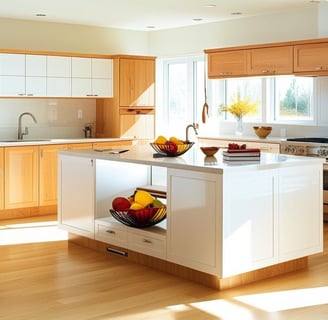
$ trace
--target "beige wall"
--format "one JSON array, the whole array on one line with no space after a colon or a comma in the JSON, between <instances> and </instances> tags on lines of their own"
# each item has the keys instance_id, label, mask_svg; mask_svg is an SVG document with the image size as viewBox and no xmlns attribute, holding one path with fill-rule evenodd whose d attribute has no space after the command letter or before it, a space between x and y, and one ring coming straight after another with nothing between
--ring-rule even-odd
<instances>
[{"instance_id":1,"label":"beige wall","mask_svg":"<svg viewBox=\"0 0 328 320\"><path fill-rule=\"evenodd\" d=\"M159 31L152 32L150 35L151 54L157 56L166 56L200 54L205 49L225 47L242 45L274 42L315 38L319 36L328 36L328 32L319 34L319 27L323 29L327 20L321 20L321 25L318 24L318 11L315 6L310 9L248 18L243 18L227 21L171 30Z\"/></svg>"},{"instance_id":2,"label":"beige wall","mask_svg":"<svg viewBox=\"0 0 328 320\"><path fill-rule=\"evenodd\" d=\"M0 38L1 48L8 49L14 49L48 51L86 53L113 54L139 54L144 55L149 54L149 38L147 32L131 31L76 25L52 23L45 23L30 21L4 19L0 19Z\"/></svg>"}]
</instances>

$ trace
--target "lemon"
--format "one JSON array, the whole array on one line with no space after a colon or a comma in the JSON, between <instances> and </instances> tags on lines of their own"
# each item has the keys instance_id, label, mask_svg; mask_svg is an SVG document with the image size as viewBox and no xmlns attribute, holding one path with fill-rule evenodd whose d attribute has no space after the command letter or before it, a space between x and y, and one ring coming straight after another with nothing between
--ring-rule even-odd
<instances>
[{"instance_id":1,"label":"lemon","mask_svg":"<svg viewBox=\"0 0 328 320\"><path fill-rule=\"evenodd\" d=\"M142 205L136 202L135 202L131 204L130 209L131 210L139 210L144 208Z\"/></svg>"},{"instance_id":2,"label":"lemon","mask_svg":"<svg viewBox=\"0 0 328 320\"><path fill-rule=\"evenodd\" d=\"M160 144L165 144L167 140L164 136L161 135L157 137L155 141L155 143Z\"/></svg>"},{"instance_id":3,"label":"lemon","mask_svg":"<svg viewBox=\"0 0 328 320\"><path fill-rule=\"evenodd\" d=\"M135 202L143 206L144 208L153 203L154 199L151 195L151 194L143 190L139 190L135 193L134 200Z\"/></svg>"}]
</instances>

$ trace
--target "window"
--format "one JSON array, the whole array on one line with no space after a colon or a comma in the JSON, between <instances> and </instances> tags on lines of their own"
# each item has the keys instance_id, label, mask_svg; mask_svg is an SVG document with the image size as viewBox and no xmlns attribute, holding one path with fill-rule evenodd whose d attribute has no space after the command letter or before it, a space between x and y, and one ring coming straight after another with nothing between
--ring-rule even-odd
<instances>
[{"instance_id":1,"label":"window","mask_svg":"<svg viewBox=\"0 0 328 320\"><path fill-rule=\"evenodd\" d=\"M204 78L204 56L199 56L158 60L157 85L161 87L157 91L157 110L156 125L157 133L165 135L184 136L186 125L195 122L201 123L201 113L205 101L204 86L206 82L210 117L214 126L218 125L218 121L236 122L234 118L230 113L220 113L220 107L229 105L232 97L236 97L238 92L243 99L250 97L252 102L259 102L257 111L244 117L244 122L270 124L300 124L309 125L315 123L313 100L317 78L288 76L238 78L209 80Z\"/></svg>"},{"instance_id":2,"label":"window","mask_svg":"<svg viewBox=\"0 0 328 320\"><path fill-rule=\"evenodd\" d=\"M273 120L280 122L287 121L293 121L297 120L304 121L313 120L313 105L312 101L313 91L313 78L309 77L274 77L274 83L275 89L274 116Z\"/></svg>"},{"instance_id":3,"label":"window","mask_svg":"<svg viewBox=\"0 0 328 320\"><path fill-rule=\"evenodd\" d=\"M194 122L199 122L199 118L204 102L204 61L203 57L189 57L177 59L168 59L161 62L163 71L162 80L157 81L163 90L163 96L161 101L157 104L159 106L157 114L158 114L156 126L158 133L169 136L184 137L186 126Z\"/></svg>"}]
</instances>

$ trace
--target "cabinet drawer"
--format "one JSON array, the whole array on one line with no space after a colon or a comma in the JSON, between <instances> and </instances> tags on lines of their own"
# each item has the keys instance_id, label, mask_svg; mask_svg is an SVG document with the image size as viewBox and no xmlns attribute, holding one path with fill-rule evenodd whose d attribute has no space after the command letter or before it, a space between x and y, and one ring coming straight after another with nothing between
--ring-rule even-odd
<instances>
[{"instance_id":1,"label":"cabinet drawer","mask_svg":"<svg viewBox=\"0 0 328 320\"><path fill-rule=\"evenodd\" d=\"M96 240L111 244L112 244L126 248L127 246L127 232L125 227L121 227L110 224L103 225L98 223L96 223L95 238Z\"/></svg>"},{"instance_id":2,"label":"cabinet drawer","mask_svg":"<svg viewBox=\"0 0 328 320\"><path fill-rule=\"evenodd\" d=\"M128 237L128 249L141 253L159 258L165 259L166 255L166 242L164 237L156 237L129 232Z\"/></svg>"}]
</instances>

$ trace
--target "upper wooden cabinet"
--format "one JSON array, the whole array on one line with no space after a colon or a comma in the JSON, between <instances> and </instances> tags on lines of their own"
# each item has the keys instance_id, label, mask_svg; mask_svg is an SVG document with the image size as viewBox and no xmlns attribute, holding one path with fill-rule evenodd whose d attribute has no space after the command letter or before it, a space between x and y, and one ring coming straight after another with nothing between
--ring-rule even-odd
<instances>
[{"instance_id":1,"label":"upper wooden cabinet","mask_svg":"<svg viewBox=\"0 0 328 320\"><path fill-rule=\"evenodd\" d=\"M322 74L327 75L328 71L328 42L326 43L305 44L294 46L294 70L297 74L298 72L302 73L304 72L309 73L314 75L318 75Z\"/></svg>"},{"instance_id":2,"label":"upper wooden cabinet","mask_svg":"<svg viewBox=\"0 0 328 320\"><path fill-rule=\"evenodd\" d=\"M247 70L246 65L246 50L238 50L234 51L226 51L208 54L208 78L222 78L244 76Z\"/></svg>"},{"instance_id":3,"label":"upper wooden cabinet","mask_svg":"<svg viewBox=\"0 0 328 320\"><path fill-rule=\"evenodd\" d=\"M271 75L280 74L278 75L293 74L293 46L280 46L278 47L274 47L254 49L247 51L247 75Z\"/></svg>"},{"instance_id":4,"label":"upper wooden cabinet","mask_svg":"<svg viewBox=\"0 0 328 320\"><path fill-rule=\"evenodd\" d=\"M119 105L125 107L155 107L155 61L152 59L126 59L124 58L119 60Z\"/></svg>"},{"instance_id":5,"label":"upper wooden cabinet","mask_svg":"<svg viewBox=\"0 0 328 320\"><path fill-rule=\"evenodd\" d=\"M289 75L320 76L328 75L328 37L321 39L316 39L263 44L226 48L205 50L208 56L208 78L220 78L256 76L271 75Z\"/></svg>"}]
</instances>

